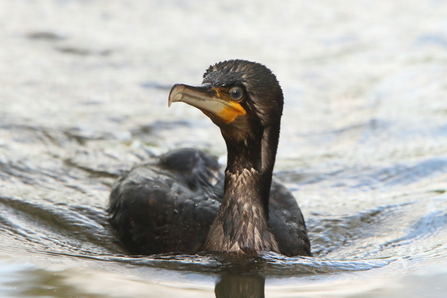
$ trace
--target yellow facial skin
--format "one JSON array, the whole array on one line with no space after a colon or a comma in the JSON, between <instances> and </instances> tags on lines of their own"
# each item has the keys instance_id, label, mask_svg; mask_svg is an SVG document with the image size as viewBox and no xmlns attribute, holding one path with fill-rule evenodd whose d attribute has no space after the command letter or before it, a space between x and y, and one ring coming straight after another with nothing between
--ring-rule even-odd
<instances>
[{"instance_id":1,"label":"yellow facial skin","mask_svg":"<svg viewBox=\"0 0 447 298\"><path fill-rule=\"evenodd\" d=\"M230 123L235 120L238 116L247 114L245 110L240 104L242 98L236 101L229 96L229 88L225 88L221 87L222 88L213 88L216 92L216 96L221 99L227 102L227 106L222 107L221 111L216 115L226 124Z\"/></svg>"},{"instance_id":2,"label":"yellow facial skin","mask_svg":"<svg viewBox=\"0 0 447 298\"><path fill-rule=\"evenodd\" d=\"M212 88L208 83L200 86L190 86L182 84L178 84L173 86L170 93L168 104L169 105L173 102L183 102L193 106L201 110L210 117L216 118L226 124L233 122L238 117L247 113L240 103L244 98L244 96L236 100L231 97L230 92L231 88L223 87Z\"/></svg>"}]
</instances>

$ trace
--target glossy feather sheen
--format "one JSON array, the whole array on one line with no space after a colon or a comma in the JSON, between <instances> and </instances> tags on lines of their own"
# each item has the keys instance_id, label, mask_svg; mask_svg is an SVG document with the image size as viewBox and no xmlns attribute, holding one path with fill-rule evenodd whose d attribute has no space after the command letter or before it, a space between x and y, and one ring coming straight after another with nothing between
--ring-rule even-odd
<instances>
[{"instance_id":1,"label":"glossy feather sheen","mask_svg":"<svg viewBox=\"0 0 447 298\"><path fill-rule=\"evenodd\" d=\"M275 76L264 65L242 60L231 60L218 63L207 70L201 86L196 87L179 84L173 87L169 96L169 102L183 102L200 109L219 127L227 146L228 162L224 174L219 173L219 167L215 159L196 149L181 149L170 152L161 157L158 163L137 167L117 181L110 196L110 221L123 245L133 254L148 254L170 252L195 253L201 251L217 251L256 254L260 251L275 251L289 256L300 255L310 255L310 246L303 217L297 203L291 194L282 185L271 181L278 143L283 101L282 91ZM237 103L229 100L230 94L222 94L235 86L245 94ZM247 111L231 117L223 117L218 114L226 109L233 110L235 103L243 111Z\"/></svg>"},{"instance_id":2,"label":"glossy feather sheen","mask_svg":"<svg viewBox=\"0 0 447 298\"><path fill-rule=\"evenodd\" d=\"M222 201L224 179L216 159L199 150L184 148L169 152L161 157L158 163L141 165L124 175L115 183L110 198L109 212L112 216L110 220L122 244L132 255L144 255L169 252L197 253L201 250L210 227L217 215ZM269 225L278 244L280 253L290 256L310 254L310 246L307 236L303 217L295 200L291 194L285 187L274 181L271 188L271 194L269 206ZM242 204L242 208L254 208L249 204ZM236 221L233 226L239 227Z\"/></svg>"},{"instance_id":3,"label":"glossy feather sheen","mask_svg":"<svg viewBox=\"0 0 447 298\"><path fill-rule=\"evenodd\" d=\"M245 169L240 172L233 174L226 172L227 190L224 194L224 200L222 208L225 212L220 212L216 220L213 224L204 246L205 250L218 251L243 251L247 253L252 253L258 251L272 251L279 252L278 244L269 229L266 214L261 202L255 198L257 196L255 183L260 173L253 169Z\"/></svg>"}]
</instances>

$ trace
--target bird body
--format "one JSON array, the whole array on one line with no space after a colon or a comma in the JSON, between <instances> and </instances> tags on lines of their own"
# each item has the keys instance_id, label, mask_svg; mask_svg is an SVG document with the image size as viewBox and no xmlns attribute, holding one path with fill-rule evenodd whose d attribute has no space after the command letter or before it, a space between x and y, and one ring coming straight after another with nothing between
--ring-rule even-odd
<instances>
[{"instance_id":1,"label":"bird body","mask_svg":"<svg viewBox=\"0 0 447 298\"><path fill-rule=\"evenodd\" d=\"M296 201L283 185L271 180L278 144L283 101L282 91L274 75L263 65L242 60L231 60L218 63L206 70L202 86L174 85L170 93L169 103L181 101L198 108L219 127L226 143L228 152L227 165L224 174L220 173L217 160L197 149L178 149L163 155L157 163L138 166L118 179L112 190L109 207L110 221L123 245L133 254L148 254L170 252L195 253L201 251L216 251L242 253L254 255L261 251L273 251L290 256L299 255L310 255L310 246L303 217Z\"/></svg>"}]
</instances>

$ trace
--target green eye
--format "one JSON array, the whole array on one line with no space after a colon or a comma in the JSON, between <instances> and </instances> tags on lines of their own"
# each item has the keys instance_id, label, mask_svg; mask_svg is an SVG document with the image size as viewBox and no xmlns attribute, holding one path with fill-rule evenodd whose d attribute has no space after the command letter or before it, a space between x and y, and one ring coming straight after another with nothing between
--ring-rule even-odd
<instances>
[{"instance_id":1,"label":"green eye","mask_svg":"<svg viewBox=\"0 0 447 298\"><path fill-rule=\"evenodd\" d=\"M240 100L243 96L244 94L242 88L238 87L234 87L230 89L229 93L232 99L236 100Z\"/></svg>"}]
</instances>

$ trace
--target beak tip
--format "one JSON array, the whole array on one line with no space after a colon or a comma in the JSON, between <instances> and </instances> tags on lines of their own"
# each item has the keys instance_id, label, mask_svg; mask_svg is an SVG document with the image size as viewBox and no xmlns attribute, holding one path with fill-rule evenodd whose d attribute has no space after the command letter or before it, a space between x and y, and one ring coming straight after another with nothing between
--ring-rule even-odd
<instances>
[{"instance_id":1,"label":"beak tip","mask_svg":"<svg viewBox=\"0 0 447 298\"><path fill-rule=\"evenodd\" d=\"M172 88L169 95L168 102L168 107L170 107L173 102L176 102L181 101L182 97L182 95L181 90L182 92L184 88L183 85L179 84L175 84Z\"/></svg>"}]
</instances>

